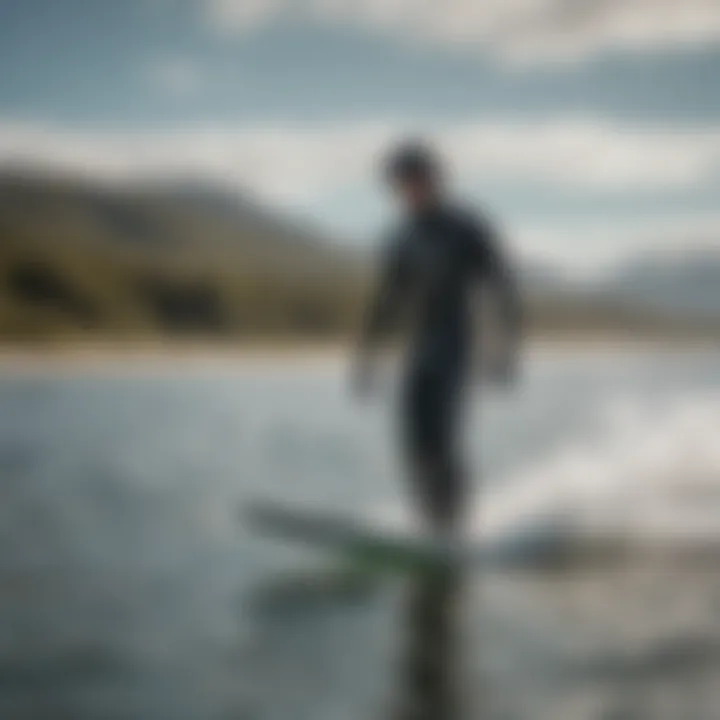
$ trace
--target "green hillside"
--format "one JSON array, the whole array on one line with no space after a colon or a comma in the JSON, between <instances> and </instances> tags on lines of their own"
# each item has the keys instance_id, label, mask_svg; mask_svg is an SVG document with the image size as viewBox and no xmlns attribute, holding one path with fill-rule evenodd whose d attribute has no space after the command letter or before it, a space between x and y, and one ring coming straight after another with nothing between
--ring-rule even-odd
<instances>
[{"instance_id":1,"label":"green hillside","mask_svg":"<svg viewBox=\"0 0 720 720\"><path fill-rule=\"evenodd\" d=\"M211 188L184 186L158 186L126 190L105 188L75 180L6 173L0 177L0 341L11 342L116 339L184 338L218 341L275 338L321 340L348 337L355 331L371 283L366 260L322 238L311 228L283 220L257 206ZM720 338L720 323L682 318L592 296L545 288L525 299L530 333L566 337L591 336L681 338Z\"/></svg>"},{"instance_id":2,"label":"green hillside","mask_svg":"<svg viewBox=\"0 0 720 720\"><path fill-rule=\"evenodd\" d=\"M283 224L251 207L233 206L230 201L172 189L137 191L103 190L73 182L23 177L6 177L0 180L0 339L17 340L89 336L147 337L160 335L208 338L235 338L294 334L310 337L338 336L354 326L363 292L363 274L358 259L290 224Z\"/></svg>"}]
</instances>

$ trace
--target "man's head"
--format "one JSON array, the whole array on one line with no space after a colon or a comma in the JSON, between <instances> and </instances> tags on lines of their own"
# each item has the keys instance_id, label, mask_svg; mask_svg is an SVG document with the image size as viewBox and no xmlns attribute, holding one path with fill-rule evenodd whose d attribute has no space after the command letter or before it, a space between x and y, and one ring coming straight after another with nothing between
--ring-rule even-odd
<instances>
[{"instance_id":1,"label":"man's head","mask_svg":"<svg viewBox=\"0 0 720 720\"><path fill-rule=\"evenodd\" d=\"M389 155L385 164L385 175L388 182L409 212L416 213L430 209L441 201L443 178L441 163L435 151L423 142L414 141L404 143L393 150Z\"/></svg>"}]
</instances>

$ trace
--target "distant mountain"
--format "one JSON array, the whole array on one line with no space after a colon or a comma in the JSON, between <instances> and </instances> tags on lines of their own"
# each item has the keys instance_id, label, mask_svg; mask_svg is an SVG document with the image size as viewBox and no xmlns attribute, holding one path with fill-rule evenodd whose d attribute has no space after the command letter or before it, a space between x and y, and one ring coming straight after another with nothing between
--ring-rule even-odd
<instances>
[{"instance_id":1,"label":"distant mountain","mask_svg":"<svg viewBox=\"0 0 720 720\"><path fill-rule=\"evenodd\" d=\"M258 200L251 197L249 193L242 193L217 183L203 182L191 179L152 185L137 189L136 193L146 198L152 198L162 202L179 203L188 209L210 216L216 221L222 221L233 224L245 234L270 235L277 239L308 250L316 250L319 245L332 254L344 253L334 242L308 220L304 220L296 216L291 218L285 216L276 209L270 209Z\"/></svg>"},{"instance_id":2,"label":"distant mountain","mask_svg":"<svg viewBox=\"0 0 720 720\"><path fill-rule=\"evenodd\" d=\"M720 318L720 251L708 248L689 251L683 254L639 258L622 267L605 283L604 292L631 304L660 311L694 317Z\"/></svg>"},{"instance_id":3,"label":"distant mountain","mask_svg":"<svg viewBox=\"0 0 720 720\"><path fill-rule=\"evenodd\" d=\"M520 264L518 271L518 281L526 294L530 296L570 292L573 288L573 284L564 271L559 267L548 262L526 261Z\"/></svg>"},{"instance_id":4,"label":"distant mountain","mask_svg":"<svg viewBox=\"0 0 720 720\"><path fill-rule=\"evenodd\" d=\"M361 290L363 265L355 254L321 235L309 225L279 215L246 198L215 187L184 183L125 188L103 186L74 178L38 176L25 172L0 174L0 338L31 339L81 334L100 335L200 335L214 338L272 334L337 335L354 327Z\"/></svg>"},{"instance_id":5,"label":"distant mountain","mask_svg":"<svg viewBox=\"0 0 720 720\"><path fill-rule=\"evenodd\" d=\"M6 171L0 175L0 340L55 339L81 335L91 337L193 336L214 339L235 339L261 336L340 337L355 332L370 280L368 257L328 238L310 224L267 209L262 204L221 187L193 182L160 183L121 188L73 178ZM549 264L528 263L520 268L519 277L527 303L528 325L532 332L573 337L590 335L720 337L720 255L709 254L659 262L644 259L624 267L604 282L581 283Z\"/></svg>"},{"instance_id":6,"label":"distant mountain","mask_svg":"<svg viewBox=\"0 0 720 720\"><path fill-rule=\"evenodd\" d=\"M73 178L41 176L27 173L7 172L0 176L0 237L19 235L42 242L83 243L104 244L154 252L171 250L178 254L191 252L197 261L221 255L224 261L238 260L289 264L295 267L317 268L330 264L350 262L349 253L321 236L320 232L267 210L261 205L222 188L193 182L149 185L130 188L112 188Z\"/></svg>"},{"instance_id":7,"label":"distant mountain","mask_svg":"<svg viewBox=\"0 0 720 720\"><path fill-rule=\"evenodd\" d=\"M550 297L571 299L578 302L651 312L681 320L685 318L696 320L720 320L720 249L697 249L680 254L647 255L624 262L600 278L580 281L551 264L526 263L520 270L520 281L529 297Z\"/></svg>"}]
</instances>

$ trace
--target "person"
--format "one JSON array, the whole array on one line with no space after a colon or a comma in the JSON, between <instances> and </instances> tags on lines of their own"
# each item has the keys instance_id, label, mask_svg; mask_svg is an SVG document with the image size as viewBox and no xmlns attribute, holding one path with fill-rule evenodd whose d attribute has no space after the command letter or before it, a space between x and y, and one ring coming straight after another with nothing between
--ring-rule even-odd
<instances>
[{"instance_id":1,"label":"person","mask_svg":"<svg viewBox=\"0 0 720 720\"><path fill-rule=\"evenodd\" d=\"M364 321L354 373L355 390L364 395L374 383L376 351L401 316L411 320L401 394L401 434L411 482L425 526L435 533L452 536L460 525L468 488L459 449L463 400L471 373L476 346L474 313L479 288L489 284L496 296L505 348L492 370L494 379L509 382L514 376L520 325L520 306L516 285L492 223L480 213L473 214L454 206L448 195L445 176L439 157L429 145L412 141L391 152L383 168L386 179L399 200L404 217L384 249L380 280Z\"/></svg>"}]
</instances>

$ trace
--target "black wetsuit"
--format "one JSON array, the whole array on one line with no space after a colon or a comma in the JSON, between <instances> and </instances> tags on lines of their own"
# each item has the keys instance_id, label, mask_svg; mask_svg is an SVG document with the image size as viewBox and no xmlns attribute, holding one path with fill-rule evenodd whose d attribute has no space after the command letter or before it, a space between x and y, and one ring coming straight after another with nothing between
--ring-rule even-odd
<instances>
[{"instance_id":1,"label":"black wetsuit","mask_svg":"<svg viewBox=\"0 0 720 720\"><path fill-rule=\"evenodd\" d=\"M379 291L369 315L365 338L371 341L384 332L401 310L411 324L411 336L402 394L402 436L410 465L411 477L427 519L435 525L448 526L457 519L463 495L463 473L457 447L462 391L469 372L474 341L473 300L478 285L485 281L491 282L498 293L504 323L515 335L519 322L519 303L509 271L499 251L494 231L489 222L453 208L443 206L411 218L395 233L386 250Z\"/></svg>"}]
</instances>

